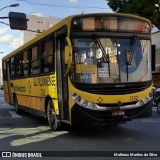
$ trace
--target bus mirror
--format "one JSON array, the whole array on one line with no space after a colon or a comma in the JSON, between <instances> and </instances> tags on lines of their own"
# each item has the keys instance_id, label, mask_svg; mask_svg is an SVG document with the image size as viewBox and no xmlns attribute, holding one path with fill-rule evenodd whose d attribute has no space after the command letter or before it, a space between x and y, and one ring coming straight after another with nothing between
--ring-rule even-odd
<instances>
[{"instance_id":1,"label":"bus mirror","mask_svg":"<svg viewBox=\"0 0 160 160\"><path fill-rule=\"evenodd\" d=\"M156 45L152 45L152 49L151 47L152 51L151 58L152 62L151 60L152 66L152 71L155 71L155 66L156 52Z\"/></svg>"},{"instance_id":2,"label":"bus mirror","mask_svg":"<svg viewBox=\"0 0 160 160\"><path fill-rule=\"evenodd\" d=\"M66 37L66 40L67 46L71 46L71 42L69 38L70 37Z\"/></svg>"},{"instance_id":3,"label":"bus mirror","mask_svg":"<svg viewBox=\"0 0 160 160\"><path fill-rule=\"evenodd\" d=\"M71 55L72 47L70 46L65 46L65 64L69 64L67 65L66 74L67 75L70 73L72 60Z\"/></svg>"},{"instance_id":4,"label":"bus mirror","mask_svg":"<svg viewBox=\"0 0 160 160\"><path fill-rule=\"evenodd\" d=\"M65 52L65 64L69 64L67 65L71 64L72 58L71 59L72 55L72 49L71 42L69 38L70 37L66 37L66 41Z\"/></svg>"},{"instance_id":5,"label":"bus mirror","mask_svg":"<svg viewBox=\"0 0 160 160\"><path fill-rule=\"evenodd\" d=\"M72 49L71 46L65 46L65 64L71 64L71 53Z\"/></svg>"},{"instance_id":6,"label":"bus mirror","mask_svg":"<svg viewBox=\"0 0 160 160\"><path fill-rule=\"evenodd\" d=\"M13 12L9 12L9 16L10 28L12 29L23 30L27 30L27 23L28 19L27 21L26 16L24 13Z\"/></svg>"}]
</instances>

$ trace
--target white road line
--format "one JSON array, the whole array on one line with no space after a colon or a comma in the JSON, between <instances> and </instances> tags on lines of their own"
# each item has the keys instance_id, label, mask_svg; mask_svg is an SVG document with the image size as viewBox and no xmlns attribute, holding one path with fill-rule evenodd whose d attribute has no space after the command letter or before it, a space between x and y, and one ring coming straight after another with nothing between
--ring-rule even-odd
<instances>
[{"instance_id":1,"label":"white road line","mask_svg":"<svg viewBox=\"0 0 160 160\"><path fill-rule=\"evenodd\" d=\"M9 111L9 115L10 114L12 118L22 118L22 116L15 113L17 112L14 111Z\"/></svg>"}]
</instances>

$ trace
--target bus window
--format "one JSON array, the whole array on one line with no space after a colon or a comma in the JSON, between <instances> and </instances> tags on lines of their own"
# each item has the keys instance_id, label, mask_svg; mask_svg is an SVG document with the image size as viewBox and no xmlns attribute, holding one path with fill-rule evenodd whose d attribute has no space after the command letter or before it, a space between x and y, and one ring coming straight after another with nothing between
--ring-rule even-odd
<instances>
[{"instance_id":1,"label":"bus window","mask_svg":"<svg viewBox=\"0 0 160 160\"><path fill-rule=\"evenodd\" d=\"M26 78L29 74L29 70L28 67L29 69L29 64L28 53L29 52L25 51L23 53L23 65L24 75Z\"/></svg>"},{"instance_id":2,"label":"bus window","mask_svg":"<svg viewBox=\"0 0 160 160\"><path fill-rule=\"evenodd\" d=\"M22 60L23 56L22 53L20 53L16 55L16 62L17 68L16 73L17 71L17 77L22 77L23 75L22 71L23 72Z\"/></svg>"},{"instance_id":3,"label":"bus window","mask_svg":"<svg viewBox=\"0 0 160 160\"><path fill-rule=\"evenodd\" d=\"M12 57L10 60L10 70L11 68L10 76L11 78L15 78L16 76L16 69L15 65L16 67L15 62L15 57Z\"/></svg>"},{"instance_id":4,"label":"bus window","mask_svg":"<svg viewBox=\"0 0 160 160\"><path fill-rule=\"evenodd\" d=\"M41 73L40 72L40 61L38 53L38 46L36 46L32 48L31 64L31 74L33 75Z\"/></svg>"},{"instance_id":5,"label":"bus window","mask_svg":"<svg viewBox=\"0 0 160 160\"><path fill-rule=\"evenodd\" d=\"M46 42L44 46L44 50L42 55L44 66L44 71L45 73L52 72L53 72L54 68L54 48L53 41L49 41L47 42Z\"/></svg>"},{"instance_id":6,"label":"bus window","mask_svg":"<svg viewBox=\"0 0 160 160\"><path fill-rule=\"evenodd\" d=\"M6 80L7 80L7 73L6 62L4 60L3 65L3 79Z\"/></svg>"}]
</instances>

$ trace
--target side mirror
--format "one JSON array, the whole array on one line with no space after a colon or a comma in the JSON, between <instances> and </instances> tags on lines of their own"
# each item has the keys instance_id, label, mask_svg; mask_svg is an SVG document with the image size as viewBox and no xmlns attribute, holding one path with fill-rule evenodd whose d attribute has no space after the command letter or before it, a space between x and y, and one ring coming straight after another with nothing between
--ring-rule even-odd
<instances>
[{"instance_id":1,"label":"side mirror","mask_svg":"<svg viewBox=\"0 0 160 160\"><path fill-rule=\"evenodd\" d=\"M24 13L13 12L9 12L9 16L7 17L9 17L10 27L12 29L23 30L27 30L27 23L28 19L27 21L26 16Z\"/></svg>"}]
</instances>

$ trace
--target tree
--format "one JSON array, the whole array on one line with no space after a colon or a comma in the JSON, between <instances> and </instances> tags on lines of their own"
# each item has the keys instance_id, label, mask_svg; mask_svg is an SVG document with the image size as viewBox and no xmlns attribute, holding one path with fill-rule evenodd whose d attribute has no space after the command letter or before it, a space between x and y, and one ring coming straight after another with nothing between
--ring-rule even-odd
<instances>
[{"instance_id":1,"label":"tree","mask_svg":"<svg viewBox=\"0 0 160 160\"><path fill-rule=\"evenodd\" d=\"M106 0L108 5L114 12L125 13L135 14L146 18L151 20L152 24L158 28L160 31L160 0Z\"/></svg>"}]
</instances>

